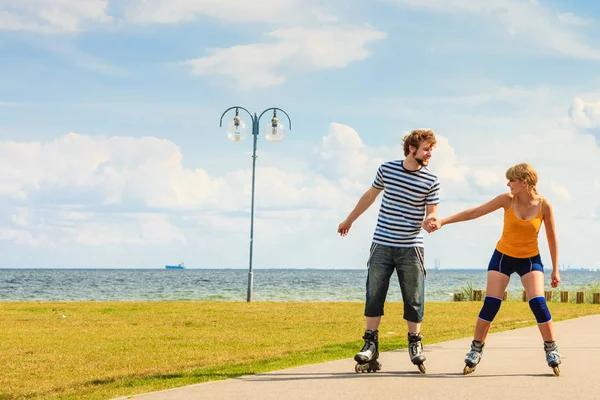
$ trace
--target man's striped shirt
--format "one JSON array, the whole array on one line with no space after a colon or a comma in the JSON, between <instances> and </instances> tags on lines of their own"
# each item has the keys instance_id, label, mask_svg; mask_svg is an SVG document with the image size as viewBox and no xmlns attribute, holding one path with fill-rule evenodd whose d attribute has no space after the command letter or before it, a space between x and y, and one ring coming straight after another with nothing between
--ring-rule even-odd
<instances>
[{"instance_id":1,"label":"man's striped shirt","mask_svg":"<svg viewBox=\"0 0 600 400\"><path fill-rule=\"evenodd\" d=\"M380 166L372 186L384 191L383 197L375 231L373 241L375 243L396 247L424 247L423 236L421 229L421 225L426 215L426 205L439 204L439 195L440 185L438 177L427 167L422 167L418 170L411 171L404 168L402 159L385 163Z\"/></svg>"}]
</instances>

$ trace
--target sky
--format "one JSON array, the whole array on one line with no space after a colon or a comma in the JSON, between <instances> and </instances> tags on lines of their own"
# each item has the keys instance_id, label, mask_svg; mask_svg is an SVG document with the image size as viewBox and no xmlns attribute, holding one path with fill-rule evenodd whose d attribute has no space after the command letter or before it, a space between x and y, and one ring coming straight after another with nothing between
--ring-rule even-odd
<instances>
[{"instance_id":1,"label":"sky","mask_svg":"<svg viewBox=\"0 0 600 400\"><path fill-rule=\"evenodd\" d=\"M286 110L293 122L281 143L265 141L263 129L273 115L267 112L260 121L256 175L256 196L253 268L365 268L381 198L355 222L348 236L341 238L335 230L371 184L381 162L403 158L401 137L416 128L433 128L439 140L429 166L442 182L440 213L442 217L478 205L506 191L505 169L519 162L530 162L540 174L539 191L554 207L561 263L576 268L600 268L596 247L600 241L600 15L598 2L490 0L483 2L464 0L260 0L0 0L0 268L159 268L184 261L189 268L248 268L249 247L252 139L231 142L219 124L222 112L235 105L259 114L272 106ZM485 268L503 229L501 210L474 221L451 225L425 237L425 262L430 268L438 258L442 268ZM551 265L543 227L539 247L548 270ZM234 118L234 111L224 116L224 127ZM250 117L242 112L241 118L250 125ZM289 128L282 113L279 121Z\"/></svg>"}]
</instances>

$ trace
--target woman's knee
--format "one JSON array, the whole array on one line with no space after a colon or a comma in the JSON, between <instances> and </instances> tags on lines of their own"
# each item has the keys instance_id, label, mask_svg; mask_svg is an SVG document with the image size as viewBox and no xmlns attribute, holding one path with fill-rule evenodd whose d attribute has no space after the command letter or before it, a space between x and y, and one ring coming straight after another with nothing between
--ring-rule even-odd
<instances>
[{"instance_id":1,"label":"woman's knee","mask_svg":"<svg viewBox=\"0 0 600 400\"><path fill-rule=\"evenodd\" d=\"M529 305L538 323L548 323L551 319L551 314L547 306L546 297L540 296L529 299Z\"/></svg>"},{"instance_id":2,"label":"woman's knee","mask_svg":"<svg viewBox=\"0 0 600 400\"><path fill-rule=\"evenodd\" d=\"M502 301L502 299L495 297L489 296L485 296L484 303L481 310L479 314L479 319L486 321L491 323L494 319L500 308Z\"/></svg>"}]
</instances>

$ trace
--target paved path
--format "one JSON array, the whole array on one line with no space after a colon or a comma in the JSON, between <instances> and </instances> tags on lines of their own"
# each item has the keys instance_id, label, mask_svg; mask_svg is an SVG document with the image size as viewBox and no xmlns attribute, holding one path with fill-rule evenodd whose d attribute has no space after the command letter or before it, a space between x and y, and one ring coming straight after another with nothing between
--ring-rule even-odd
<instances>
[{"instance_id":1,"label":"paved path","mask_svg":"<svg viewBox=\"0 0 600 400\"><path fill-rule=\"evenodd\" d=\"M555 324L562 361L560 377L556 377L546 363L541 339L537 327L533 327L491 334L487 340L483 358L475 373L467 376L462 375L463 361L470 344L470 338L456 340L425 346L427 374L423 375L411 364L406 350L381 353L380 358L384 369L377 373L355 374L353 359L348 359L207 383L140 395L132 398L141 400L234 399L279 400L316 399L358 399L362 400L411 399L425 400L434 399L467 399L506 400L519 398L528 399L600 399L600 314L561 322Z\"/></svg>"}]
</instances>

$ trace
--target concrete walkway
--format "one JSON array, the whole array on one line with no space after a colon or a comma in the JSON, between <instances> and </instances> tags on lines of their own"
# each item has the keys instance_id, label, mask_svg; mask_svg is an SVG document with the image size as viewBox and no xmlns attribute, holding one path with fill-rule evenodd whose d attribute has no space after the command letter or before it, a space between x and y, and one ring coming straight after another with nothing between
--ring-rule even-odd
<instances>
[{"instance_id":1,"label":"concrete walkway","mask_svg":"<svg viewBox=\"0 0 600 400\"><path fill-rule=\"evenodd\" d=\"M381 353L380 358L383 368L381 372L356 374L354 370L355 361L348 359L207 383L140 395L132 398L141 400L232 399L280 400L313 399L358 399L362 400L411 399L425 400L434 399L498 399L505 400L518 398L531 399L600 399L600 314L556 323L557 342L562 359L559 378L555 376L546 363L542 341L537 327L533 327L492 334L487 339L482 361L474 374L463 376L464 357L469 348L471 338L462 339L425 346L427 374L423 375L411 364L406 350Z\"/></svg>"}]
</instances>

